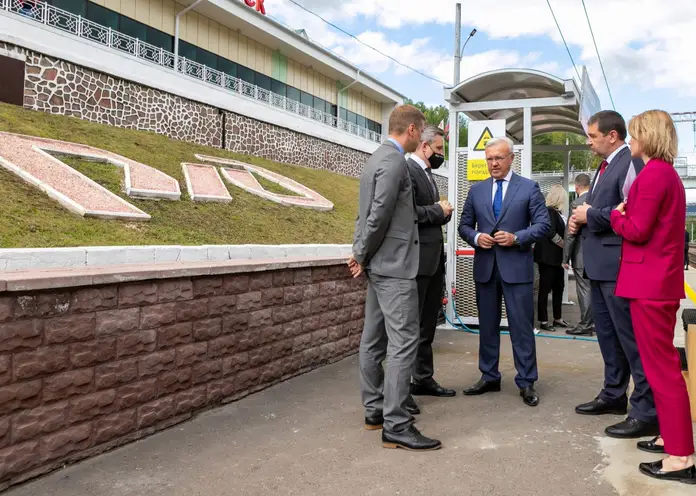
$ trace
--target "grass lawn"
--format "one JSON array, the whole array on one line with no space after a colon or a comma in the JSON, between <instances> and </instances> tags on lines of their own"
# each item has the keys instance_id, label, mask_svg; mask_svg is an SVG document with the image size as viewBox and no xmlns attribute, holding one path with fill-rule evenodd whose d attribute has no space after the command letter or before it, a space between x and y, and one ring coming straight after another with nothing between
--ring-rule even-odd
<instances>
[{"instance_id":1,"label":"grass lawn","mask_svg":"<svg viewBox=\"0 0 696 496\"><path fill-rule=\"evenodd\" d=\"M69 212L57 203L4 168L0 169L0 248L175 244L185 245L222 244L351 243L358 200L358 180L325 171L278 163L263 159L169 139L153 133L129 130L91 123L74 118L53 115L0 104L0 131L18 133L86 144L114 152L163 171L179 181L182 192L181 201L166 201L140 200L129 198L123 193L123 174L120 169L105 164L69 159L65 162L152 216L150 222L132 222L86 219ZM230 184L226 184L234 200L229 204L193 203L187 195L181 162L196 162L195 153L231 158L257 165L295 180L320 193L335 204L332 212L317 212L301 208L281 206L250 194ZM260 182L270 191L294 194L262 178Z\"/></svg>"}]
</instances>

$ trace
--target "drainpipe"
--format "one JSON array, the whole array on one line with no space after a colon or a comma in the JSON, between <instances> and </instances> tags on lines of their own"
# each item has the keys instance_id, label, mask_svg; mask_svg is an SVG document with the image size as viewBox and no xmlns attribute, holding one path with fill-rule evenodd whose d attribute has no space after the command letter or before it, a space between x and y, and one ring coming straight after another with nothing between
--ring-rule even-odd
<instances>
[{"instance_id":1,"label":"drainpipe","mask_svg":"<svg viewBox=\"0 0 696 496\"><path fill-rule=\"evenodd\" d=\"M360 73L360 69L357 69L356 78L349 84L337 92L337 128L338 126L338 121L340 118L340 99L341 93L345 91L353 85L359 81Z\"/></svg>"},{"instance_id":2,"label":"drainpipe","mask_svg":"<svg viewBox=\"0 0 696 496\"><path fill-rule=\"evenodd\" d=\"M179 35L180 17L186 13L191 10L199 4L205 0L196 0L193 4L187 7L178 13L177 14L175 20L175 30L174 53L175 57L174 61L175 65L174 69L178 72L178 63L179 41Z\"/></svg>"}]
</instances>

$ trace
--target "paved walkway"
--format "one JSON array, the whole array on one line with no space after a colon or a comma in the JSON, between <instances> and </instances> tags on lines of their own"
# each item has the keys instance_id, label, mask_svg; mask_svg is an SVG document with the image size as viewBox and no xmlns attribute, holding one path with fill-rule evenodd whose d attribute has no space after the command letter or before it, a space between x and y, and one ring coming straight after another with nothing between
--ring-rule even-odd
<instances>
[{"instance_id":1,"label":"paved walkway","mask_svg":"<svg viewBox=\"0 0 696 496\"><path fill-rule=\"evenodd\" d=\"M426 434L441 438L444 449L426 454L382 449L379 432L368 432L362 429L362 410L358 393L357 357L352 357L204 414L187 423L8 491L7 496L192 496L379 495L536 496L546 494L556 496L692 496L690 487L654 481L638 474L637 463L658 458L635 450L635 441L617 441L602 436L603 428L620 417L581 417L572 410L578 402L592 399L602 384L602 360L596 343L544 338L538 338L541 405L536 408L525 407L517 393L509 338L504 335L501 357L503 392L476 397L462 397L461 390L477 380L477 336L456 331L439 331L436 343L436 376L443 385L457 389L456 398L417 398L422 410L417 425ZM577 306L565 306L566 318L573 321Z\"/></svg>"}]
</instances>

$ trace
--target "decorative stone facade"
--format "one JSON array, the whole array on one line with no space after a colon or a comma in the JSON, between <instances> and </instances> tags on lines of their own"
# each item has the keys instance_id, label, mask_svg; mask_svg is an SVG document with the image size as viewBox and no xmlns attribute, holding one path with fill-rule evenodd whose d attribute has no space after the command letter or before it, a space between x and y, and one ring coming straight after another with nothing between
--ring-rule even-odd
<instances>
[{"instance_id":1,"label":"decorative stone facade","mask_svg":"<svg viewBox=\"0 0 696 496\"><path fill-rule=\"evenodd\" d=\"M172 278L25 292L0 292L0 489L148 435L188 419L205 408L231 401L357 352L362 328L365 292L364 279L352 279L343 261L324 260L293 269L278 263L266 270L231 273L223 266L217 268L219 275L180 277L187 269L173 268ZM74 285L79 278L73 268L61 281Z\"/></svg>"},{"instance_id":2,"label":"decorative stone facade","mask_svg":"<svg viewBox=\"0 0 696 496\"><path fill-rule=\"evenodd\" d=\"M155 132L172 138L215 147L222 147L222 135L224 126L226 148L232 151L261 157L280 162L296 164L358 177L369 154L227 111L223 127L223 112L216 108L104 74L58 59L18 47L0 42L0 48L26 55L26 70L24 92L24 107L55 114L68 115L95 122L126 128Z\"/></svg>"},{"instance_id":3,"label":"decorative stone facade","mask_svg":"<svg viewBox=\"0 0 696 496\"><path fill-rule=\"evenodd\" d=\"M292 131L270 124L257 121L244 116L228 112L226 120L226 148L235 152L248 154L286 163L292 163L357 177L361 174L363 166L369 157L369 154Z\"/></svg>"}]
</instances>

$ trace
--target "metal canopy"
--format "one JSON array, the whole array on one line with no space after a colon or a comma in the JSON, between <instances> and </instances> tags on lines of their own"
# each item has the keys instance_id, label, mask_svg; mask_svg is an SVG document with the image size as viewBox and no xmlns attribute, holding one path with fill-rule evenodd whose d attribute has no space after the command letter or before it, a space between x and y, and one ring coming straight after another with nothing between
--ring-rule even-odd
<instances>
[{"instance_id":1,"label":"metal canopy","mask_svg":"<svg viewBox=\"0 0 696 496\"><path fill-rule=\"evenodd\" d=\"M464 81L455 87L445 89L445 98L451 105L452 110L465 113L472 120L506 119L508 137L519 143L524 142L524 107L533 109L531 136L558 131L585 134L579 119L580 105L580 92L574 80L564 80L540 71L525 69L503 69L483 73Z\"/></svg>"}]
</instances>

